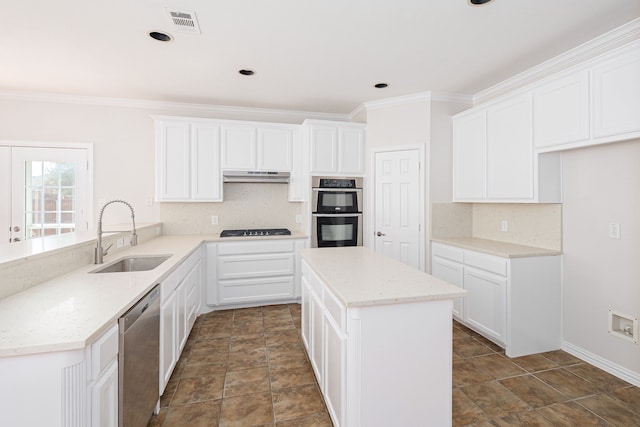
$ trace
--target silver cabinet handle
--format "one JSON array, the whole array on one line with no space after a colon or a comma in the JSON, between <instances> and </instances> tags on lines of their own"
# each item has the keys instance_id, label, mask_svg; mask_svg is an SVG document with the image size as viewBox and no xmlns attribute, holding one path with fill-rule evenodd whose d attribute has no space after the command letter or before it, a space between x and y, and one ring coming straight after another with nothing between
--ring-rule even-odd
<instances>
[{"instance_id":1,"label":"silver cabinet handle","mask_svg":"<svg viewBox=\"0 0 640 427\"><path fill-rule=\"evenodd\" d=\"M379 231L375 234L379 237L382 236L383 236L387 235Z\"/></svg>"},{"instance_id":2,"label":"silver cabinet handle","mask_svg":"<svg viewBox=\"0 0 640 427\"><path fill-rule=\"evenodd\" d=\"M18 232L20 231L20 227L18 226L14 226L13 229L14 232Z\"/></svg>"}]
</instances>

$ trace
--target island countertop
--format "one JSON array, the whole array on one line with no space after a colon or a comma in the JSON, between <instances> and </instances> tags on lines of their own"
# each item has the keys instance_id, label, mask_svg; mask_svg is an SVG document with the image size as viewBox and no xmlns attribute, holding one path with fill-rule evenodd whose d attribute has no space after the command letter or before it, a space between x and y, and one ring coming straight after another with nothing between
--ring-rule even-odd
<instances>
[{"instance_id":1,"label":"island countertop","mask_svg":"<svg viewBox=\"0 0 640 427\"><path fill-rule=\"evenodd\" d=\"M378 254L365 247L341 247L339 248L324 248L304 249L300 252L303 258L331 291L348 307L383 305L458 298L464 296L467 292L460 288L389 257Z\"/></svg>"}]
</instances>

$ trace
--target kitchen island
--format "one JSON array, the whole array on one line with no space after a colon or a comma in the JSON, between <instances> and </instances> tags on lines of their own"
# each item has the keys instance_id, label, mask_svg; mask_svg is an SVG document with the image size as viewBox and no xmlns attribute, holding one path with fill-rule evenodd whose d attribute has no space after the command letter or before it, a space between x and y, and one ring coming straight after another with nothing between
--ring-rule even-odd
<instances>
[{"instance_id":1,"label":"kitchen island","mask_svg":"<svg viewBox=\"0 0 640 427\"><path fill-rule=\"evenodd\" d=\"M404 264L361 247L302 249L302 338L334 425L351 427L399 425L408 426L451 426L452 342L452 300L465 295L464 290Z\"/></svg>"}]
</instances>

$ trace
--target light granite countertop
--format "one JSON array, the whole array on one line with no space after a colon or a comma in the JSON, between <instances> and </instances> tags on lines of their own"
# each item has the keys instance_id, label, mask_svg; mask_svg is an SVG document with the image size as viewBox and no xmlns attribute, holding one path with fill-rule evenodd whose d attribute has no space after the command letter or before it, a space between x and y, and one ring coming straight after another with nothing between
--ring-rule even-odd
<instances>
[{"instance_id":1,"label":"light granite countertop","mask_svg":"<svg viewBox=\"0 0 640 427\"><path fill-rule=\"evenodd\" d=\"M508 258L532 257L545 256L551 256L562 255L561 251L515 244L503 242L472 237L454 237L450 238L433 238L432 242L445 244L497 256Z\"/></svg>"},{"instance_id":2,"label":"light granite countertop","mask_svg":"<svg viewBox=\"0 0 640 427\"><path fill-rule=\"evenodd\" d=\"M105 264L125 256L171 254L170 258L153 270L140 272L91 274L98 266L90 264L0 300L0 357L7 357L57 351L75 350L84 348L115 323L119 317L123 314L151 289L165 278L203 242L218 242L307 238L304 234L294 233L290 236L222 238L217 235L177 235L157 237L123 251L105 260Z\"/></svg>"},{"instance_id":3,"label":"light granite countertop","mask_svg":"<svg viewBox=\"0 0 640 427\"><path fill-rule=\"evenodd\" d=\"M389 257L378 254L365 247L342 247L340 248L302 249L301 253L303 258L331 291L348 307L383 305L458 298L468 293L460 288Z\"/></svg>"}]
</instances>

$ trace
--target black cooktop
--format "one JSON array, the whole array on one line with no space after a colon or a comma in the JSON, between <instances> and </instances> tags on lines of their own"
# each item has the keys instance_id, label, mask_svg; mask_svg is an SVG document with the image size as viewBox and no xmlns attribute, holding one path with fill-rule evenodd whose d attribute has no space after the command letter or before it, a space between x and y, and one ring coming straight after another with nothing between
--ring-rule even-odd
<instances>
[{"instance_id":1,"label":"black cooktop","mask_svg":"<svg viewBox=\"0 0 640 427\"><path fill-rule=\"evenodd\" d=\"M287 229L281 228L274 228L272 229L268 228L266 229L250 229L228 230L224 230L220 233L220 237L242 237L265 236L278 236L291 235L291 231Z\"/></svg>"}]
</instances>

